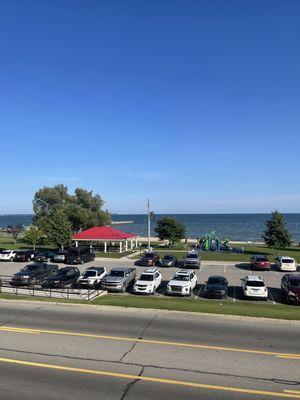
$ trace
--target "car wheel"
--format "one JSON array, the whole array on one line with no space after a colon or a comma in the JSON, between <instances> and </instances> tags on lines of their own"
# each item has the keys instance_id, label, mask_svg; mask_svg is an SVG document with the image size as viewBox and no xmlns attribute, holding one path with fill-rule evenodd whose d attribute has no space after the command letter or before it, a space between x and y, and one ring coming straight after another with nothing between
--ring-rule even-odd
<instances>
[{"instance_id":1,"label":"car wheel","mask_svg":"<svg viewBox=\"0 0 300 400\"><path fill-rule=\"evenodd\" d=\"M32 287L34 287L37 283L37 282L36 278L32 278L29 282L29 286Z\"/></svg>"}]
</instances>

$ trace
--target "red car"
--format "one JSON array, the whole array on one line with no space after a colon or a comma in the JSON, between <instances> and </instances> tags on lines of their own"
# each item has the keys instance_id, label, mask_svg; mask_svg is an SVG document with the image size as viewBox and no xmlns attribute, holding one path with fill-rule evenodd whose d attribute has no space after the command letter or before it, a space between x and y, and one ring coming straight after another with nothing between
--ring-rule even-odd
<instances>
[{"instance_id":1,"label":"red car","mask_svg":"<svg viewBox=\"0 0 300 400\"><path fill-rule=\"evenodd\" d=\"M270 270L271 268L271 264L268 259L267 256L261 255L256 255L251 257L251 265L253 269L266 270Z\"/></svg>"}]
</instances>

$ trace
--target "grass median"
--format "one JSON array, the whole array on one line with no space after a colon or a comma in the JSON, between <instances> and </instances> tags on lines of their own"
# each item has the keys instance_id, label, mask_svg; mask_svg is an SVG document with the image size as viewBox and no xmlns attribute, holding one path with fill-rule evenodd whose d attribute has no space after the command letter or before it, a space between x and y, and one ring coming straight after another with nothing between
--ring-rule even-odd
<instances>
[{"instance_id":1,"label":"grass median","mask_svg":"<svg viewBox=\"0 0 300 400\"><path fill-rule=\"evenodd\" d=\"M42 297L18 296L1 293L0 299L15 300L31 300L60 303L68 303L105 306L115 306L133 308L142 308L177 311L218 314L253 317L270 318L290 320L300 320L300 311L299 306L283 305L275 305L271 303L260 303L248 301L233 302L228 300L221 301L215 300L180 298L164 298L135 296L108 294L92 301L56 299L51 299Z\"/></svg>"}]
</instances>

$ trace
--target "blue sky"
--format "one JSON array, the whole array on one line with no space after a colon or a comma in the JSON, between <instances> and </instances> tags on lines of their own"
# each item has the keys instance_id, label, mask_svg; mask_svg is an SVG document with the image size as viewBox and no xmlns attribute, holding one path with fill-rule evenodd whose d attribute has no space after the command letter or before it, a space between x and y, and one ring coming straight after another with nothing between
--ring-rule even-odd
<instances>
[{"instance_id":1,"label":"blue sky","mask_svg":"<svg viewBox=\"0 0 300 400\"><path fill-rule=\"evenodd\" d=\"M40 187L63 183L73 190L78 186L92 190L103 197L109 210L121 213L144 213L147 197L151 198L153 211L190 213L215 212L267 212L276 208L286 212L300 212L299 161L300 135L300 2L296 0L181 0L125 1L77 0L25 1L3 0L0 5L0 126L2 150L0 159L1 175L0 213L31 212L31 202L35 191Z\"/></svg>"}]
</instances>

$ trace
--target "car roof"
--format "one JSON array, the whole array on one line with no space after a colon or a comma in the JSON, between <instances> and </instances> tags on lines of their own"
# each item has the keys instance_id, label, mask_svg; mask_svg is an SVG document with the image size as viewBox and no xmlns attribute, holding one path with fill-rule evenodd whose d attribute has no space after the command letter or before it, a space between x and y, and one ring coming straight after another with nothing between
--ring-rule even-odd
<instances>
[{"instance_id":1,"label":"car roof","mask_svg":"<svg viewBox=\"0 0 300 400\"><path fill-rule=\"evenodd\" d=\"M190 270L185 270L181 269L177 271L176 271L174 275L187 275L192 274L190 273L194 271Z\"/></svg>"},{"instance_id":2,"label":"car roof","mask_svg":"<svg viewBox=\"0 0 300 400\"><path fill-rule=\"evenodd\" d=\"M212 275L211 277L210 275L208 279L226 279L226 277L219 275Z\"/></svg>"},{"instance_id":3,"label":"car roof","mask_svg":"<svg viewBox=\"0 0 300 400\"><path fill-rule=\"evenodd\" d=\"M113 267L112 270L115 271L123 271L129 268L121 266L119 267Z\"/></svg>"},{"instance_id":4,"label":"car roof","mask_svg":"<svg viewBox=\"0 0 300 400\"><path fill-rule=\"evenodd\" d=\"M300 281L300 274L289 274L287 275L289 280L291 279L295 280Z\"/></svg>"},{"instance_id":5,"label":"car roof","mask_svg":"<svg viewBox=\"0 0 300 400\"><path fill-rule=\"evenodd\" d=\"M280 256L277 258L281 259L285 259L294 260L292 257L288 256Z\"/></svg>"},{"instance_id":6,"label":"car roof","mask_svg":"<svg viewBox=\"0 0 300 400\"><path fill-rule=\"evenodd\" d=\"M157 272L159 272L158 268L149 268L147 269L146 269L141 273L146 274L153 274Z\"/></svg>"},{"instance_id":7,"label":"car roof","mask_svg":"<svg viewBox=\"0 0 300 400\"><path fill-rule=\"evenodd\" d=\"M264 282L264 281L261 277L253 275L249 275L245 277L245 280L256 281L260 281Z\"/></svg>"},{"instance_id":8,"label":"car roof","mask_svg":"<svg viewBox=\"0 0 300 400\"><path fill-rule=\"evenodd\" d=\"M104 269L104 267L102 266L95 266L91 267L88 267L85 271L85 272L88 271L92 270L96 270L96 271L100 269Z\"/></svg>"}]
</instances>

